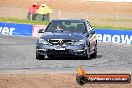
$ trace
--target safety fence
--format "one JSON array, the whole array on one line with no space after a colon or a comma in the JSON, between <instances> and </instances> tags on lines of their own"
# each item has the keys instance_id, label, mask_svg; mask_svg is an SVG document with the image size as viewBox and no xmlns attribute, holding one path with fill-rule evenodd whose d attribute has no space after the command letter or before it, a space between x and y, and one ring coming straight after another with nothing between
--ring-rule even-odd
<instances>
[{"instance_id":1,"label":"safety fence","mask_svg":"<svg viewBox=\"0 0 132 88\"><path fill-rule=\"evenodd\" d=\"M43 25L34 25L26 24L22 24L8 23L0 22L0 35L14 35L23 36L27 36L40 37L38 36L42 35L37 32L41 29L45 29L47 27ZM120 30L104 29L95 29L95 30L97 34L97 38L98 42L108 42L115 43L128 44L132 44L132 30Z\"/></svg>"}]
</instances>

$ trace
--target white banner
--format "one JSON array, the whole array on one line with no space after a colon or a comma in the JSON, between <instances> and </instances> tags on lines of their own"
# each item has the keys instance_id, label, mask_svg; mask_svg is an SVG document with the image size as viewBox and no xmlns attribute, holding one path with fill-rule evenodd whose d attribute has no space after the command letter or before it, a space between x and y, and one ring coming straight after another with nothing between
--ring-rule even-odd
<instances>
[{"instance_id":1,"label":"white banner","mask_svg":"<svg viewBox=\"0 0 132 88\"><path fill-rule=\"evenodd\" d=\"M33 37L39 37L43 34L42 33L38 33L40 29L44 29L45 31L46 27L45 25L33 25L32 34Z\"/></svg>"}]
</instances>

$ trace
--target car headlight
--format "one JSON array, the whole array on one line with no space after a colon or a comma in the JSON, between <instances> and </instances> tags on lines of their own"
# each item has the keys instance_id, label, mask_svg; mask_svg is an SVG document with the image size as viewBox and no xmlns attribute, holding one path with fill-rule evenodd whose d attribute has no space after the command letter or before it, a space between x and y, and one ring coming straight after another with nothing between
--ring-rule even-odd
<instances>
[{"instance_id":1,"label":"car headlight","mask_svg":"<svg viewBox=\"0 0 132 88\"><path fill-rule=\"evenodd\" d=\"M43 39L39 39L39 43L46 45L49 43L47 41Z\"/></svg>"},{"instance_id":2,"label":"car headlight","mask_svg":"<svg viewBox=\"0 0 132 88\"><path fill-rule=\"evenodd\" d=\"M85 41L84 40L81 40L77 41L73 44L76 45L81 45L85 44Z\"/></svg>"}]
</instances>

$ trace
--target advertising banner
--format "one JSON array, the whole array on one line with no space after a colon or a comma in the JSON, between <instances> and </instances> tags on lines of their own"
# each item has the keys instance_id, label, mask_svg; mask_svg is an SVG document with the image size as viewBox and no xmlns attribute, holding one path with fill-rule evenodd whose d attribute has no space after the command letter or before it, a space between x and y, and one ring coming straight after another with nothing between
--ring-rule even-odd
<instances>
[{"instance_id":1,"label":"advertising banner","mask_svg":"<svg viewBox=\"0 0 132 88\"><path fill-rule=\"evenodd\" d=\"M40 28L41 29L44 29L45 31L46 27L45 25L36 25L24 24L20 24L10 23L0 22L0 35L13 35L28 36L39 37L43 34L41 33L39 33ZM132 44L132 30L120 30L104 29L95 29L97 36L98 43L99 42L104 42L115 43L128 44Z\"/></svg>"},{"instance_id":2,"label":"advertising banner","mask_svg":"<svg viewBox=\"0 0 132 88\"><path fill-rule=\"evenodd\" d=\"M26 24L22 24L8 23L0 22L0 35L15 35L28 36L32 36L32 25Z\"/></svg>"},{"instance_id":3,"label":"advertising banner","mask_svg":"<svg viewBox=\"0 0 132 88\"><path fill-rule=\"evenodd\" d=\"M104 42L115 43L128 44L132 44L132 30L119 30L105 29L95 29L97 36L97 37L98 42ZM44 29L45 31L46 26L42 25L33 25L33 37L39 37L43 34L37 32L41 29Z\"/></svg>"},{"instance_id":4,"label":"advertising banner","mask_svg":"<svg viewBox=\"0 0 132 88\"><path fill-rule=\"evenodd\" d=\"M112 30L108 29L95 29L95 30L97 34L98 43L99 42L110 42L115 43L128 44L132 44L132 31L130 30L114 30L110 29Z\"/></svg>"}]
</instances>

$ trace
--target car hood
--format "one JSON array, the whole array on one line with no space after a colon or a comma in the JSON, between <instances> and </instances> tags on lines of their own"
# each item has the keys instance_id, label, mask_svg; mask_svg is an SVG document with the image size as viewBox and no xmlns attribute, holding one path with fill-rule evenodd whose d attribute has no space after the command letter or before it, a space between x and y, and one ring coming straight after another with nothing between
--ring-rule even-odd
<instances>
[{"instance_id":1,"label":"car hood","mask_svg":"<svg viewBox=\"0 0 132 88\"><path fill-rule=\"evenodd\" d=\"M41 36L41 38L46 40L53 39L62 39L75 40L80 40L85 38L86 34L78 32L73 33L67 32L62 32L60 33L56 32L58 33L46 32Z\"/></svg>"}]
</instances>

